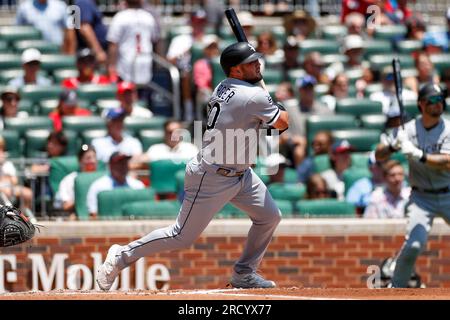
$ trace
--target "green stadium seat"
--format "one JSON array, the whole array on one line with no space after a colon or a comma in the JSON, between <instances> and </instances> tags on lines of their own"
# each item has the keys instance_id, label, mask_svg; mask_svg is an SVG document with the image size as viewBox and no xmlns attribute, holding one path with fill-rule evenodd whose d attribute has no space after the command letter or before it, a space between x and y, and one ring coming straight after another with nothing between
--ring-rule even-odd
<instances>
[{"instance_id":1,"label":"green stadium seat","mask_svg":"<svg viewBox=\"0 0 450 320\"><path fill-rule=\"evenodd\" d=\"M134 217L141 217L157 219L172 219L177 217L181 206L179 202L175 201L161 200L163 201L137 201L125 204L121 207L123 216Z\"/></svg>"},{"instance_id":2,"label":"green stadium seat","mask_svg":"<svg viewBox=\"0 0 450 320\"><path fill-rule=\"evenodd\" d=\"M126 117L125 120L124 125L125 123L125 128L129 131L134 135L137 135L140 131L145 130L163 130L164 123L167 121L167 118L158 116L155 116L151 118L130 117Z\"/></svg>"},{"instance_id":3,"label":"green stadium seat","mask_svg":"<svg viewBox=\"0 0 450 320\"><path fill-rule=\"evenodd\" d=\"M87 130L96 130L100 129L104 130L106 127L105 119L99 116L82 116L84 117L76 116L65 116L62 121L63 123L63 128L66 130L73 130L79 134Z\"/></svg>"},{"instance_id":4,"label":"green stadium seat","mask_svg":"<svg viewBox=\"0 0 450 320\"><path fill-rule=\"evenodd\" d=\"M351 168L354 169L367 169L368 167L369 153L367 152L352 152L351 155Z\"/></svg>"},{"instance_id":5,"label":"green stadium seat","mask_svg":"<svg viewBox=\"0 0 450 320\"><path fill-rule=\"evenodd\" d=\"M402 103L404 104L404 109L406 113L410 118L414 118L419 115L420 115L420 112L416 100L406 100Z\"/></svg>"},{"instance_id":6,"label":"green stadium seat","mask_svg":"<svg viewBox=\"0 0 450 320\"><path fill-rule=\"evenodd\" d=\"M149 147L155 144L162 143L164 140L164 131L162 130L141 130L138 135L139 139L142 144L143 150L148 150Z\"/></svg>"},{"instance_id":7,"label":"green stadium seat","mask_svg":"<svg viewBox=\"0 0 450 320\"><path fill-rule=\"evenodd\" d=\"M303 198L306 192L306 186L300 183L272 183L268 185L268 189L273 198L278 200L282 200L297 201Z\"/></svg>"},{"instance_id":8,"label":"green stadium seat","mask_svg":"<svg viewBox=\"0 0 450 320\"><path fill-rule=\"evenodd\" d=\"M67 175L72 172L79 170L79 165L78 161L77 156L64 156L60 157L55 157L50 159L49 183L54 195L58 191L61 180Z\"/></svg>"},{"instance_id":9,"label":"green stadium seat","mask_svg":"<svg viewBox=\"0 0 450 320\"><path fill-rule=\"evenodd\" d=\"M58 99L45 99L40 101L38 109L38 114L43 116L47 116L50 112L55 111L58 105L59 101ZM79 106L83 108L87 108L87 110L89 106L89 102L85 100L78 100Z\"/></svg>"},{"instance_id":10,"label":"green stadium seat","mask_svg":"<svg viewBox=\"0 0 450 320\"><path fill-rule=\"evenodd\" d=\"M175 178L177 182L177 193L179 193L183 191L184 189L185 171L186 170L178 170L175 174Z\"/></svg>"},{"instance_id":11,"label":"green stadium seat","mask_svg":"<svg viewBox=\"0 0 450 320\"><path fill-rule=\"evenodd\" d=\"M7 130L0 130L0 136L4 138L5 144L5 150L8 154L8 158L19 158L22 154L22 146L19 134L16 130L9 130L5 129Z\"/></svg>"},{"instance_id":12,"label":"green stadium seat","mask_svg":"<svg viewBox=\"0 0 450 320\"><path fill-rule=\"evenodd\" d=\"M335 112L338 114L347 114L352 115L357 117L368 114L382 114L382 103L378 101L374 101L367 98L344 98L346 99L341 99L336 102L336 107Z\"/></svg>"},{"instance_id":13,"label":"green stadium seat","mask_svg":"<svg viewBox=\"0 0 450 320\"><path fill-rule=\"evenodd\" d=\"M35 108L33 108L33 103L29 100L25 99L21 99L19 102L18 107L18 111L23 111L28 113L28 115L37 115L35 111Z\"/></svg>"},{"instance_id":14,"label":"green stadium seat","mask_svg":"<svg viewBox=\"0 0 450 320\"><path fill-rule=\"evenodd\" d=\"M355 82L363 77L363 69L359 68L352 68L354 69L349 69L344 71L345 75L348 77L350 85L351 84L355 84Z\"/></svg>"},{"instance_id":15,"label":"green stadium seat","mask_svg":"<svg viewBox=\"0 0 450 320\"><path fill-rule=\"evenodd\" d=\"M177 193L177 181L175 176L176 172L185 168L186 162L177 162L170 160L159 160L157 161L153 161L149 163L151 187L159 194L162 193Z\"/></svg>"},{"instance_id":16,"label":"green stadium seat","mask_svg":"<svg viewBox=\"0 0 450 320\"><path fill-rule=\"evenodd\" d=\"M34 48L38 49L41 53L42 54L56 54L60 52L60 47L56 44L49 42L45 40L22 40L18 41L15 41L13 44L14 49L19 53L21 53L26 49L30 48Z\"/></svg>"},{"instance_id":17,"label":"green stadium seat","mask_svg":"<svg viewBox=\"0 0 450 320\"><path fill-rule=\"evenodd\" d=\"M329 90L329 85L327 84L316 84L314 87L314 92L316 97L320 97L325 95L328 94Z\"/></svg>"},{"instance_id":18,"label":"green stadium seat","mask_svg":"<svg viewBox=\"0 0 450 320\"><path fill-rule=\"evenodd\" d=\"M379 143L379 139L381 132L375 129L366 129L361 129L336 130L332 132L334 139L347 140L358 152L371 151L376 144Z\"/></svg>"},{"instance_id":19,"label":"green stadium seat","mask_svg":"<svg viewBox=\"0 0 450 320\"><path fill-rule=\"evenodd\" d=\"M111 109L112 108L116 108L120 107L120 101L119 101L116 99L99 99L96 101L96 105L98 108L98 114L101 115L107 110Z\"/></svg>"},{"instance_id":20,"label":"green stadium seat","mask_svg":"<svg viewBox=\"0 0 450 320\"><path fill-rule=\"evenodd\" d=\"M374 83L367 85L364 91L365 96L367 97L371 95L371 94L375 92L379 92L383 90L383 87L381 83Z\"/></svg>"},{"instance_id":21,"label":"green stadium seat","mask_svg":"<svg viewBox=\"0 0 450 320\"><path fill-rule=\"evenodd\" d=\"M327 65L328 65L339 62L344 64L348 61L348 57L346 55L340 54L326 54L322 56L322 61Z\"/></svg>"},{"instance_id":22,"label":"green stadium seat","mask_svg":"<svg viewBox=\"0 0 450 320\"><path fill-rule=\"evenodd\" d=\"M410 54L417 51L421 51L423 47L423 42L419 40L403 40L398 42L397 41L396 45L398 52L402 54Z\"/></svg>"},{"instance_id":23,"label":"green stadium seat","mask_svg":"<svg viewBox=\"0 0 450 320\"><path fill-rule=\"evenodd\" d=\"M20 137L24 137L25 132L29 130L36 129L44 129L49 131L53 129L53 125L52 121L48 117L38 116L31 116L26 118L10 118L4 119L5 130L6 129L14 130L18 132Z\"/></svg>"},{"instance_id":24,"label":"green stadium seat","mask_svg":"<svg viewBox=\"0 0 450 320\"><path fill-rule=\"evenodd\" d=\"M438 71L441 74L443 74L444 70L450 68L450 53L444 53L442 54L434 54L430 55L430 59L434 66Z\"/></svg>"},{"instance_id":25,"label":"green stadium seat","mask_svg":"<svg viewBox=\"0 0 450 320\"><path fill-rule=\"evenodd\" d=\"M50 133L50 130L29 130L25 132L25 157L30 158L47 158L46 145L47 139Z\"/></svg>"},{"instance_id":26,"label":"green stadium seat","mask_svg":"<svg viewBox=\"0 0 450 320\"><path fill-rule=\"evenodd\" d=\"M266 56L264 57L265 67L267 69L281 69L284 62L284 56L282 55L269 55L271 56Z\"/></svg>"},{"instance_id":27,"label":"green stadium seat","mask_svg":"<svg viewBox=\"0 0 450 320\"><path fill-rule=\"evenodd\" d=\"M319 39L307 39L302 41L299 45L300 45L300 53L303 57L307 55L308 53L316 51L321 53L322 54L338 54L339 52L340 46L339 42L335 40Z\"/></svg>"},{"instance_id":28,"label":"green stadium seat","mask_svg":"<svg viewBox=\"0 0 450 320\"><path fill-rule=\"evenodd\" d=\"M300 216L307 217L355 217L355 209L353 205L344 201L339 201L335 199L320 199L316 200L301 200L296 203Z\"/></svg>"},{"instance_id":29,"label":"green stadium seat","mask_svg":"<svg viewBox=\"0 0 450 320\"><path fill-rule=\"evenodd\" d=\"M266 68L263 73L265 83L270 84L278 84L282 82L283 80L283 75L281 70L279 69L272 69Z\"/></svg>"},{"instance_id":30,"label":"green stadium seat","mask_svg":"<svg viewBox=\"0 0 450 320\"><path fill-rule=\"evenodd\" d=\"M392 65L392 61L394 57L398 57L400 61L402 69L403 68L411 68L415 67L414 59L413 59L411 55L405 54L398 54L386 53L384 54L379 54L373 55L369 57L369 61L371 69L375 71L381 71L384 67Z\"/></svg>"},{"instance_id":31,"label":"green stadium seat","mask_svg":"<svg viewBox=\"0 0 450 320\"><path fill-rule=\"evenodd\" d=\"M387 40L365 40L364 45L364 55L366 58L377 54L383 54L391 52L393 50L391 42Z\"/></svg>"},{"instance_id":32,"label":"green stadium seat","mask_svg":"<svg viewBox=\"0 0 450 320\"><path fill-rule=\"evenodd\" d=\"M315 134L320 131L327 131L339 129L345 129L356 128L356 121L354 116L349 114L336 114L334 115L313 115L308 117L306 121L306 125L307 137L308 141L311 142Z\"/></svg>"},{"instance_id":33,"label":"green stadium seat","mask_svg":"<svg viewBox=\"0 0 450 320\"><path fill-rule=\"evenodd\" d=\"M274 200L278 208L284 216L288 216L293 214L295 210L294 209L294 204L296 203L286 200L274 199L276 200Z\"/></svg>"},{"instance_id":34,"label":"green stadium seat","mask_svg":"<svg viewBox=\"0 0 450 320\"><path fill-rule=\"evenodd\" d=\"M28 40L41 39L41 34L39 30L32 26L18 25L13 25L9 26L4 26L0 27L0 40L11 42L21 40Z\"/></svg>"},{"instance_id":35,"label":"green stadium seat","mask_svg":"<svg viewBox=\"0 0 450 320\"><path fill-rule=\"evenodd\" d=\"M91 144L93 139L103 137L107 135L107 130L105 129L97 129L95 130L90 130L82 131L79 133L81 138L81 142L85 144Z\"/></svg>"},{"instance_id":36,"label":"green stadium seat","mask_svg":"<svg viewBox=\"0 0 450 320\"><path fill-rule=\"evenodd\" d=\"M402 38L406 35L407 30L405 25L401 24L395 24L391 25L380 25L376 26L374 34L374 38L377 39L389 40L391 41L395 39Z\"/></svg>"},{"instance_id":37,"label":"green stadium seat","mask_svg":"<svg viewBox=\"0 0 450 320\"><path fill-rule=\"evenodd\" d=\"M324 154L320 155L317 155L313 157L314 169L314 173L320 173L327 170L331 168L330 159L328 154Z\"/></svg>"},{"instance_id":38,"label":"green stadium seat","mask_svg":"<svg viewBox=\"0 0 450 320\"><path fill-rule=\"evenodd\" d=\"M284 182L287 183L297 183L298 181L298 175L296 170L292 168L285 168L284 173Z\"/></svg>"},{"instance_id":39,"label":"green stadium seat","mask_svg":"<svg viewBox=\"0 0 450 320\"><path fill-rule=\"evenodd\" d=\"M10 51L8 44L6 41L0 40L0 53L9 53Z\"/></svg>"},{"instance_id":40,"label":"green stadium seat","mask_svg":"<svg viewBox=\"0 0 450 320\"><path fill-rule=\"evenodd\" d=\"M364 115L360 117L362 127L368 129L376 129L381 131L384 129L387 119L386 115L382 114L377 114L375 115Z\"/></svg>"},{"instance_id":41,"label":"green stadium seat","mask_svg":"<svg viewBox=\"0 0 450 320\"><path fill-rule=\"evenodd\" d=\"M102 85L90 84L80 85L77 91L80 99L84 99L89 101L90 103L95 104L96 100L101 99L112 99L116 97L116 93L117 89L115 85Z\"/></svg>"},{"instance_id":42,"label":"green stadium seat","mask_svg":"<svg viewBox=\"0 0 450 320\"><path fill-rule=\"evenodd\" d=\"M352 168L346 170L343 174L343 178L345 186L345 193L349 192L348 191L355 182L360 179L366 177L371 177L371 174L368 168L360 168L356 169L352 167Z\"/></svg>"},{"instance_id":43,"label":"green stadium seat","mask_svg":"<svg viewBox=\"0 0 450 320\"><path fill-rule=\"evenodd\" d=\"M117 189L100 192L97 196L98 202L98 213L99 217L118 217L122 216L122 205L129 202L146 201L151 202L155 197L155 193L153 189L149 188L142 189L120 188L115 188Z\"/></svg>"},{"instance_id":44,"label":"green stadium seat","mask_svg":"<svg viewBox=\"0 0 450 320\"><path fill-rule=\"evenodd\" d=\"M105 175L107 173L104 171L98 171L96 172L88 172L90 173L84 172L78 174L75 180L75 210L79 219L81 220L85 220L89 218L89 214L87 206L87 194L92 183L99 178Z\"/></svg>"},{"instance_id":45,"label":"green stadium seat","mask_svg":"<svg viewBox=\"0 0 450 320\"><path fill-rule=\"evenodd\" d=\"M15 78L19 76L23 76L24 71L20 68L16 69L12 69L4 70L0 71L0 84L2 84L7 85L7 84L10 80Z\"/></svg>"},{"instance_id":46,"label":"green stadium seat","mask_svg":"<svg viewBox=\"0 0 450 320\"><path fill-rule=\"evenodd\" d=\"M53 72L53 76L55 83L61 83L64 79L78 76L78 70L74 68L70 68L68 69L62 69L54 70Z\"/></svg>"},{"instance_id":47,"label":"green stadium seat","mask_svg":"<svg viewBox=\"0 0 450 320\"><path fill-rule=\"evenodd\" d=\"M41 58L41 66L42 70L44 70L48 72L52 72L58 69L74 69L76 66L76 59L74 55L54 54L43 54Z\"/></svg>"},{"instance_id":48,"label":"green stadium seat","mask_svg":"<svg viewBox=\"0 0 450 320\"><path fill-rule=\"evenodd\" d=\"M345 37L348 33L347 26L343 25L329 25L322 27L321 32L323 38L325 39L334 40Z\"/></svg>"},{"instance_id":49,"label":"green stadium seat","mask_svg":"<svg viewBox=\"0 0 450 320\"><path fill-rule=\"evenodd\" d=\"M13 69L18 69L22 67L22 63L21 60L20 55L7 53L1 53L0 56L0 70Z\"/></svg>"},{"instance_id":50,"label":"green stadium seat","mask_svg":"<svg viewBox=\"0 0 450 320\"><path fill-rule=\"evenodd\" d=\"M244 218L249 216L243 211L236 207L230 203L228 203L218 212L217 217L220 218Z\"/></svg>"},{"instance_id":51,"label":"green stadium seat","mask_svg":"<svg viewBox=\"0 0 450 320\"><path fill-rule=\"evenodd\" d=\"M47 86L31 85L26 85L21 87L19 91L22 99L27 99L33 102L34 105L39 105L40 101L46 99L59 99L59 95L62 93L62 88L58 85Z\"/></svg>"}]
</instances>

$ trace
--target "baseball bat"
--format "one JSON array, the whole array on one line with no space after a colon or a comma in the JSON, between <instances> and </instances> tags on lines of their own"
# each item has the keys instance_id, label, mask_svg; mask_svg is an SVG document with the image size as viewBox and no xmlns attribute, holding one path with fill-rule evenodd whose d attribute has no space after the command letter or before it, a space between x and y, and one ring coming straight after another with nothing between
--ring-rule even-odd
<instances>
[{"instance_id":1,"label":"baseball bat","mask_svg":"<svg viewBox=\"0 0 450 320\"><path fill-rule=\"evenodd\" d=\"M404 109L402 93L403 87L402 81L401 72L400 62L398 58L394 58L392 61L393 71L394 80L396 93L396 97L399 105L402 129L404 129Z\"/></svg>"},{"instance_id":2,"label":"baseball bat","mask_svg":"<svg viewBox=\"0 0 450 320\"><path fill-rule=\"evenodd\" d=\"M241 25L234 9L233 8L229 8L225 10L225 15L236 38L238 42L248 42L246 35ZM263 79L258 84L266 91L268 91Z\"/></svg>"}]
</instances>

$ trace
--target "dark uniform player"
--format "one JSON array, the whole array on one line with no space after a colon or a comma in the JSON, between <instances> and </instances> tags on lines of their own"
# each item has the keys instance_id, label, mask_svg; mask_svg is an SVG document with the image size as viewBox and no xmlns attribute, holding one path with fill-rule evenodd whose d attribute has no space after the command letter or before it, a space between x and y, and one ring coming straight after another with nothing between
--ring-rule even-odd
<instances>
[{"instance_id":1,"label":"dark uniform player","mask_svg":"<svg viewBox=\"0 0 450 320\"><path fill-rule=\"evenodd\" d=\"M105 263L98 269L97 280L100 289L109 290L120 270L125 268L142 257L158 252L189 247L207 226L217 212L229 202L247 213L253 223L249 231L247 241L240 259L235 263L231 286L243 288L268 288L276 286L274 282L266 280L255 272L268 246L274 231L280 220L281 214L265 185L250 167L249 158L256 149L256 136L262 122L279 130L285 130L288 125L288 114L273 103L268 93L255 84L262 79L259 60L261 56L249 43L240 42L227 47L221 55L221 65L228 78L222 81L215 89L209 102L209 115L201 152L187 164L185 178L185 197L176 222L169 227L153 231L144 237L125 246L114 245L110 248ZM234 145L235 134L239 135L244 132L247 136L239 147Z\"/></svg>"}]
</instances>

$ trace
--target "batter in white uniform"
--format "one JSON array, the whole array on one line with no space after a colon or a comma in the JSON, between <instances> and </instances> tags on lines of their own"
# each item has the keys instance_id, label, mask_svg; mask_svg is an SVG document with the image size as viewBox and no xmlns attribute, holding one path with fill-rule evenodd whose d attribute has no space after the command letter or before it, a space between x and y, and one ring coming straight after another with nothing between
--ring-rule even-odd
<instances>
[{"instance_id":1,"label":"batter in white uniform","mask_svg":"<svg viewBox=\"0 0 450 320\"><path fill-rule=\"evenodd\" d=\"M244 138L240 146L227 139L227 134L244 130L250 133L257 132L262 122L279 130L285 130L288 126L288 113L281 107L274 103L267 92L255 84L262 79L259 59L262 55L246 42L240 42L226 47L221 56L221 66L228 78L222 81L215 89L210 100L207 130L204 135L202 149L198 156L187 164L184 185L185 197L176 222L168 227L153 231L142 238L123 246L113 245L109 250L105 262L99 269L97 275L97 284L104 290L109 290L120 271L144 256L163 251L187 248L196 240L218 211L229 202L248 214L253 223L248 234L248 238L241 256L234 266L234 271L230 282L233 287L246 288L270 288L275 286L274 282L262 278L256 271L269 244L274 231L281 219L281 214L265 185L250 167L250 156L256 149L257 140Z\"/></svg>"}]
</instances>

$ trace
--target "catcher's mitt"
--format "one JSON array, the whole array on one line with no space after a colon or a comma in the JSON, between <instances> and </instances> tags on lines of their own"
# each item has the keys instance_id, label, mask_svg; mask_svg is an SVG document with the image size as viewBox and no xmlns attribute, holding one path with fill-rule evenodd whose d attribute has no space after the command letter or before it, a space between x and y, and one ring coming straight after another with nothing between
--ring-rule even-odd
<instances>
[{"instance_id":1,"label":"catcher's mitt","mask_svg":"<svg viewBox=\"0 0 450 320\"><path fill-rule=\"evenodd\" d=\"M18 209L13 206L9 205L0 205L0 247L5 247L14 245L22 243L31 239L35 234L35 227L23 213Z\"/></svg>"}]
</instances>

